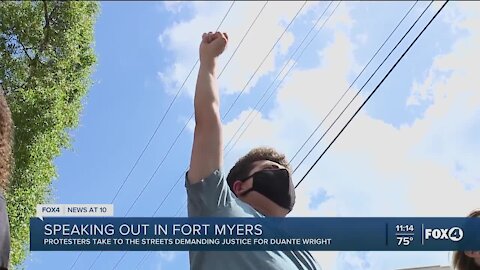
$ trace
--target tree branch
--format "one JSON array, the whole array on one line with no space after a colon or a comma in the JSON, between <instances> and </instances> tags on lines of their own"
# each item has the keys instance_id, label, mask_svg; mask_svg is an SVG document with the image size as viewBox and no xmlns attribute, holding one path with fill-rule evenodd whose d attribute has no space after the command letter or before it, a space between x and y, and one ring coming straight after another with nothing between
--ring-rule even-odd
<instances>
[{"instance_id":1,"label":"tree branch","mask_svg":"<svg viewBox=\"0 0 480 270\"><path fill-rule=\"evenodd\" d=\"M47 1L44 0L43 3L44 11L45 21L46 21L44 29L45 27L45 29L49 28L49 16L47 8Z\"/></svg>"},{"instance_id":2,"label":"tree branch","mask_svg":"<svg viewBox=\"0 0 480 270\"><path fill-rule=\"evenodd\" d=\"M17 36L17 41L21 46L25 54L29 59L32 63L33 59L30 55L29 56L28 50L18 38Z\"/></svg>"},{"instance_id":3,"label":"tree branch","mask_svg":"<svg viewBox=\"0 0 480 270\"><path fill-rule=\"evenodd\" d=\"M47 5L47 1L44 0L43 2L44 14L45 19L44 34L44 39L41 45L40 49L40 53L44 51L49 41L50 25L50 18L48 12ZM37 56L39 55L38 53Z\"/></svg>"},{"instance_id":4,"label":"tree branch","mask_svg":"<svg viewBox=\"0 0 480 270\"><path fill-rule=\"evenodd\" d=\"M60 5L56 2L55 1L54 7L48 16L49 20L49 23L52 19L52 17L57 10L59 6Z\"/></svg>"}]
</instances>

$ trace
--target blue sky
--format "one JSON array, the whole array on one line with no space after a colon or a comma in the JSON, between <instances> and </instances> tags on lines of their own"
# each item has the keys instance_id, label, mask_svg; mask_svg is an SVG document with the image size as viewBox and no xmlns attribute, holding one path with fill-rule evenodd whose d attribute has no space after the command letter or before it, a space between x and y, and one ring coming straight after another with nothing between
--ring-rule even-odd
<instances>
[{"instance_id":1,"label":"blue sky","mask_svg":"<svg viewBox=\"0 0 480 270\"><path fill-rule=\"evenodd\" d=\"M472 44L479 44L478 4L449 3L445 10L425 33L316 168L298 191L301 197L293 216L397 216L464 215L471 209L479 207L480 173L476 151L480 150L477 140L479 134L480 100L473 72L478 66ZM95 82L87 96L79 127L72 131L73 146L56 159L58 175L52 186L55 203L110 203L198 56L198 43L203 32L215 30L231 2L208 3L148 2L103 2L95 28L95 49L98 59L93 78ZM271 145L292 156L408 10L414 2L346 2L341 4L310 45L252 125L226 159L225 169L254 145ZM148 186L127 216L151 216L188 164L192 138L192 124L190 124L152 179L154 171L193 111L192 98L196 76L195 70L142 158L114 202L116 216L124 216L150 178ZM303 2L271 2L267 6L220 79L223 113L230 106L257 66L301 6ZM308 3L252 81L224 121L227 142L288 59L328 3ZM330 252L314 254L325 269L389 269L449 263L449 254L444 252L405 253L385 252ZM245 2L234 5L221 30L229 33L231 43L219 62L222 68L264 2ZM24 264L26 269L68 269L78 256L78 252L32 252ZM422 11L428 3L420 1L352 89L357 90ZM172 253L152 253L140 269L188 269L187 252ZM173 216L185 200L182 178L156 216ZM104 252L93 269L111 269L120 257L122 252ZM145 253L129 252L118 269L134 269ZM98 252L83 252L74 269L88 269ZM313 155L317 156L339 129L334 127ZM368 94L387 70L383 67L364 91ZM418 23L423 26L439 7L437 2ZM442 186L433 193L428 188L436 185ZM311 157L304 163L309 166L316 157ZM385 63L388 68L393 64L391 59ZM321 131L331 123L331 116ZM452 202L444 202L447 195Z\"/></svg>"}]
</instances>

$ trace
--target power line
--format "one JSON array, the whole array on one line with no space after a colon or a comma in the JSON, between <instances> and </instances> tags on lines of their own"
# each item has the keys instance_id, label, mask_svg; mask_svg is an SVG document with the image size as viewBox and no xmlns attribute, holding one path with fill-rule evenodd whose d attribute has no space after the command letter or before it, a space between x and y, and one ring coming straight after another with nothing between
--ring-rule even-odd
<instances>
[{"instance_id":1,"label":"power line","mask_svg":"<svg viewBox=\"0 0 480 270\"><path fill-rule=\"evenodd\" d=\"M151 253L153 251L150 251L145 254L137 265L135 269L138 269L148 257ZM124 259L127 253L125 250L122 255L118 260L117 262L112 269L116 269L121 261ZM178 216L181 212L182 208L186 205L186 200L185 203L180 206L177 210L175 215L174 216L174 217L178 217Z\"/></svg>"},{"instance_id":2,"label":"power line","mask_svg":"<svg viewBox=\"0 0 480 270\"><path fill-rule=\"evenodd\" d=\"M432 0L430 3L424 10L408 30L384 59L381 63L371 75L369 78L357 92L347 105L340 113L337 117L333 122L322 135L319 139L310 150L304 157L301 161L296 168L294 172L298 169L301 165L312 152L317 145L318 145L328 132L343 114L346 110L361 92L377 72L383 65L390 56L400 44L413 28L428 9L432 4L433 2Z\"/></svg>"},{"instance_id":3,"label":"power line","mask_svg":"<svg viewBox=\"0 0 480 270\"><path fill-rule=\"evenodd\" d=\"M334 13L340 4L342 2L340 1L329 16L324 22L307 44L302 50L299 55L296 59L294 64L289 67L288 71L284 75L282 79L275 89L271 92L267 99L266 99L258 110L261 111L266 104L266 103L272 96L275 91L282 83L286 77L297 63L305 51L307 47L309 47L320 31L328 21ZM250 117L255 109L256 109L265 95L269 91L267 90L259 101L258 101L253 110L250 111L249 114L245 119L227 144L227 147L231 141L232 141ZM253 122L258 114L256 111L255 114L251 121L247 125L240 135L238 137L232 146L228 151L225 156L229 156L228 155L238 142L245 132L250 126ZM301 44L297 49L292 55L290 59L286 63L283 68L279 73L268 89L270 89L273 84L277 78L281 75L284 69L288 64L293 57L296 52L301 46ZM306 39L310 33L309 32L302 42L303 43ZM317 21L318 24L321 17ZM329 6L324 12L328 10Z\"/></svg>"},{"instance_id":4,"label":"power line","mask_svg":"<svg viewBox=\"0 0 480 270\"><path fill-rule=\"evenodd\" d=\"M152 252L153 251L150 251L145 254L137 265L135 269L139 269L139 268L148 258ZM183 204L178 208L174 216L174 217L178 217L180 214L182 209L186 206L187 202L187 200L185 200Z\"/></svg>"},{"instance_id":5,"label":"power line","mask_svg":"<svg viewBox=\"0 0 480 270\"><path fill-rule=\"evenodd\" d=\"M341 96L335 104L330 110L327 114L312 132L309 136L297 151L289 162L292 163L295 158L300 152L307 143L313 136L318 130L324 122L330 115L351 88L363 73L384 46L390 39L391 37L417 4L418 0L410 7L410 8L396 26L382 44L377 50L355 79ZM295 172L299 167L299 165L292 171Z\"/></svg>"},{"instance_id":6,"label":"power line","mask_svg":"<svg viewBox=\"0 0 480 270\"><path fill-rule=\"evenodd\" d=\"M250 25L246 32L243 36L239 43L230 57L224 67L222 71L219 73L218 78L222 75L225 69L228 65L233 57L236 53L242 43L260 16L262 12L263 12L269 1L266 1L265 3L257 14L256 16Z\"/></svg>"},{"instance_id":7,"label":"power line","mask_svg":"<svg viewBox=\"0 0 480 270\"><path fill-rule=\"evenodd\" d=\"M375 88L361 105L351 117L348 121L344 126L327 147L313 164L305 174L302 178L299 183L296 184L295 188L299 186L316 165L326 152L346 128L353 119L368 101L378 89L403 58L410 49L433 21L437 16L443 9L450 0L447 0L435 14L427 24L417 36L388 72Z\"/></svg>"},{"instance_id":8,"label":"power line","mask_svg":"<svg viewBox=\"0 0 480 270\"><path fill-rule=\"evenodd\" d=\"M167 109L163 115L160 121L157 125L154 131L134 163L129 172L122 182L121 186L119 188L111 201L113 203L123 188L126 182L138 164L140 160L143 156L146 150L150 145L153 139L157 133L160 127L164 121L168 113L181 92L186 82L197 65L199 61L199 58L197 58L196 62L195 62L181 86L177 91L176 94L170 103ZM229 7L227 11L220 22L216 30L217 32L221 26L230 12L236 1L234 0ZM80 252L70 269L74 268L80 257L84 251Z\"/></svg>"},{"instance_id":9,"label":"power line","mask_svg":"<svg viewBox=\"0 0 480 270\"><path fill-rule=\"evenodd\" d=\"M290 22L285 29L281 35L274 44L258 66L245 85L229 108L228 107L227 111L222 118L223 119L227 118L226 117L229 113L234 105L235 105L239 98L246 89L246 88L257 73L260 68L274 49L283 36L304 7L306 5L307 1L304 2L304 3Z\"/></svg>"}]
</instances>

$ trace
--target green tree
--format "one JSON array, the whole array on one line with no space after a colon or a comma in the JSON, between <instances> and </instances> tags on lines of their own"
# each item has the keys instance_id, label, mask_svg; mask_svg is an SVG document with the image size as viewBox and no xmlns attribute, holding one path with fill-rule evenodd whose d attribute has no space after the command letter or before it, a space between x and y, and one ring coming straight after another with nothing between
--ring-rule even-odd
<instances>
[{"instance_id":1,"label":"green tree","mask_svg":"<svg viewBox=\"0 0 480 270\"><path fill-rule=\"evenodd\" d=\"M0 79L7 96L15 126L14 143L14 168L6 196L12 236L12 247L11 256L13 265L20 265L27 255L29 235L29 218L35 215L36 205L51 200L50 191L50 183L57 175L53 160L60 155L62 149L70 146L69 130L77 126L82 106L82 98L86 95L91 84L90 76L96 59L92 45L94 37L94 24L98 9L97 2L73 2L51 1L26 2L21 1L1 1L0 6Z\"/></svg>"}]
</instances>

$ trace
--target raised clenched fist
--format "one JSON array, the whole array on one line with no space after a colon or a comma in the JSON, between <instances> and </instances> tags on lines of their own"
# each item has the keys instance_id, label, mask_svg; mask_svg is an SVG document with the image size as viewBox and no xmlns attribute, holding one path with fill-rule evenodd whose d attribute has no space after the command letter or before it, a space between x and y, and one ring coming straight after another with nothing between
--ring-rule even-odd
<instances>
[{"instance_id":1,"label":"raised clenched fist","mask_svg":"<svg viewBox=\"0 0 480 270\"><path fill-rule=\"evenodd\" d=\"M200 59L201 63L210 63L214 61L217 57L223 53L227 45L228 41L228 34L219 32L214 33L210 32L208 33L203 33L202 37L202 41L199 49Z\"/></svg>"}]
</instances>

